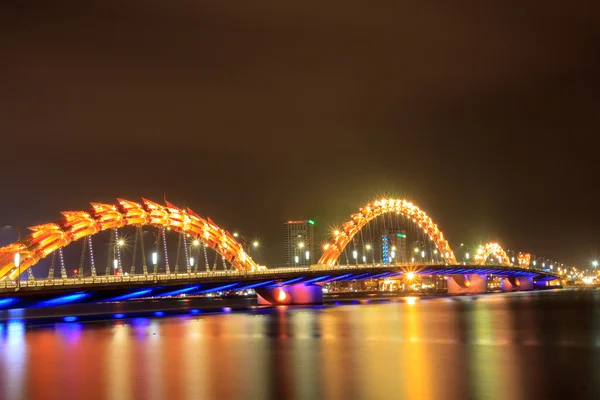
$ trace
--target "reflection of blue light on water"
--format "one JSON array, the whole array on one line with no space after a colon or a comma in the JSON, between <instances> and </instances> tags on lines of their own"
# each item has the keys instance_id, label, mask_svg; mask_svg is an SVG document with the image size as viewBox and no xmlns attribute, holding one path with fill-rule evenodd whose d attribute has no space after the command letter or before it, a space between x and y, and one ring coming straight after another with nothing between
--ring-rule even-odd
<instances>
[{"instance_id":1,"label":"reflection of blue light on water","mask_svg":"<svg viewBox=\"0 0 600 400\"><path fill-rule=\"evenodd\" d=\"M21 321L17 320L13 320L8 323L7 330L9 333L9 335L16 335L23 334L25 330L25 324Z\"/></svg>"},{"instance_id":2,"label":"reflection of blue light on water","mask_svg":"<svg viewBox=\"0 0 600 400\"><path fill-rule=\"evenodd\" d=\"M157 317L161 317L165 315L166 314L162 311L156 311L152 314Z\"/></svg>"},{"instance_id":3,"label":"reflection of blue light on water","mask_svg":"<svg viewBox=\"0 0 600 400\"><path fill-rule=\"evenodd\" d=\"M126 315L123 313L115 313L117 314L113 314L113 318L117 319L121 319L125 317Z\"/></svg>"},{"instance_id":4,"label":"reflection of blue light on water","mask_svg":"<svg viewBox=\"0 0 600 400\"><path fill-rule=\"evenodd\" d=\"M196 309L191 309L190 312L192 314L197 315L195 314L200 314L200 310Z\"/></svg>"},{"instance_id":5,"label":"reflection of blue light on water","mask_svg":"<svg viewBox=\"0 0 600 400\"><path fill-rule=\"evenodd\" d=\"M154 290L152 289L146 289L138 291L131 293L130 293L112 298L105 300L106 301L119 301L131 299L143 296L148 294L152 292Z\"/></svg>"},{"instance_id":6,"label":"reflection of blue light on water","mask_svg":"<svg viewBox=\"0 0 600 400\"><path fill-rule=\"evenodd\" d=\"M225 307L221 309L223 310L222 311L226 313L230 312L232 311L231 307Z\"/></svg>"},{"instance_id":7,"label":"reflection of blue light on water","mask_svg":"<svg viewBox=\"0 0 600 400\"><path fill-rule=\"evenodd\" d=\"M175 290L173 291L160 294L159 296L174 296L198 289L201 286L197 285L194 285L196 286L191 286L186 288Z\"/></svg>"},{"instance_id":8,"label":"reflection of blue light on water","mask_svg":"<svg viewBox=\"0 0 600 400\"><path fill-rule=\"evenodd\" d=\"M37 304L36 306L39 307L53 306L58 305L70 303L86 298L90 296L90 294L83 292L79 293L68 295L62 296L55 298L43 301Z\"/></svg>"},{"instance_id":9,"label":"reflection of blue light on water","mask_svg":"<svg viewBox=\"0 0 600 400\"><path fill-rule=\"evenodd\" d=\"M149 325L150 321L148 318L133 318L131 321L133 325L137 327L141 327Z\"/></svg>"},{"instance_id":10,"label":"reflection of blue light on water","mask_svg":"<svg viewBox=\"0 0 600 400\"><path fill-rule=\"evenodd\" d=\"M59 335L65 340L69 343L76 343L80 339L83 329L83 323L75 322L78 317L68 316L63 318L64 323L56 324L55 328Z\"/></svg>"},{"instance_id":11,"label":"reflection of blue light on water","mask_svg":"<svg viewBox=\"0 0 600 400\"><path fill-rule=\"evenodd\" d=\"M0 299L0 309L8 306L13 304L17 302L19 300L16 298L4 298Z\"/></svg>"}]
</instances>

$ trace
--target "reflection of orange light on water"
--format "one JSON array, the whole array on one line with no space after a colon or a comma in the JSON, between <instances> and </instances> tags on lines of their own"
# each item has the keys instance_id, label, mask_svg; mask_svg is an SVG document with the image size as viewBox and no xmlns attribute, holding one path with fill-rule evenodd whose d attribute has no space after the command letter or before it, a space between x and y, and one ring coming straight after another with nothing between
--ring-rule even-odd
<instances>
[{"instance_id":1,"label":"reflection of orange light on water","mask_svg":"<svg viewBox=\"0 0 600 400\"><path fill-rule=\"evenodd\" d=\"M278 297L278 301L285 301L287 297L287 293L281 289L279 291Z\"/></svg>"},{"instance_id":2,"label":"reflection of orange light on water","mask_svg":"<svg viewBox=\"0 0 600 400\"><path fill-rule=\"evenodd\" d=\"M415 297L406 297L405 299L408 305L412 305L411 306L416 304L417 298Z\"/></svg>"}]
</instances>

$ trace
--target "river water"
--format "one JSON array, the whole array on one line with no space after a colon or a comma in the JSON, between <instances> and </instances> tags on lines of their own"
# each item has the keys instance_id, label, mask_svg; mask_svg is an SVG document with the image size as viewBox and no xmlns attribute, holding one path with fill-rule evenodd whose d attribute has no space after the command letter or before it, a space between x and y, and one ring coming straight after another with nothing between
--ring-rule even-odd
<instances>
[{"instance_id":1,"label":"river water","mask_svg":"<svg viewBox=\"0 0 600 400\"><path fill-rule=\"evenodd\" d=\"M287 399L533 399L600 398L600 290L558 290L551 291L426 299L401 298L380 302L363 299L352 304L328 305L317 307L281 307L253 311L159 318L146 318L88 323L61 323L34 327L17 321L0 323L0 399Z\"/></svg>"}]
</instances>

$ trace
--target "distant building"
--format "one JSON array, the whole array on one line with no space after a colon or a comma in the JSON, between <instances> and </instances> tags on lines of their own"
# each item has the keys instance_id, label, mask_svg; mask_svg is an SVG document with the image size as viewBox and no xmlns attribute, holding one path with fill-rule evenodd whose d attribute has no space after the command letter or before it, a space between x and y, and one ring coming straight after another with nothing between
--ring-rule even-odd
<instances>
[{"instance_id":1,"label":"distant building","mask_svg":"<svg viewBox=\"0 0 600 400\"><path fill-rule=\"evenodd\" d=\"M405 231L393 230L393 231L382 232L381 240L382 264L396 263L402 263L409 262L407 250L407 240Z\"/></svg>"},{"instance_id":2,"label":"distant building","mask_svg":"<svg viewBox=\"0 0 600 400\"><path fill-rule=\"evenodd\" d=\"M314 224L314 220L299 220L297 221L287 221L284 225L284 265L289 266L308 266L314 264Z\"/></svg>"}]
</instances>

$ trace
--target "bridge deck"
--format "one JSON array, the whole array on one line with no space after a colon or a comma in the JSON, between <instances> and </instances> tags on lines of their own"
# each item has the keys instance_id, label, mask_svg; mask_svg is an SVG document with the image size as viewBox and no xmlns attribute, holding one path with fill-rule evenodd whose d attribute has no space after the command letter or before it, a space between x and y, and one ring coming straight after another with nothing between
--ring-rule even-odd
<instances>
[{"instance_id":1,"label":"bridge deck","mask_svg":"<svg viewBox=\"0 0 600 400\"><path fill-rule=\"evenodd\" d=\"M118 276L103 276L76 278L33 279L19 281L0 281L0 295L17 291L37 291L47 289L64 289L69 286L71 289L113 286L118 287L133 287L153 285L175 285L197 283L217 283L231 281L236 281L249 283L262 282L269 280L279 281L299 277L308 278L297 281L302 283L311 278L327 276L328 281L334 281L342 275L350 274L344 278L356 279L359 274L361 279L369 279L387 272L396 276L412 272L418 275L426 275L439 274L445 275L456 274L482 274L506 276L527 276L542 280L555 279L559 276L545 271L502 266L487 266L432 264L423 265L405 264L377 265L336 266L332 268L328 266L314 266L301 268L277 268L249 273L240 272L235 270L225 271L215 271L196 273L163 273L157 274Z\"/></svg>"}]
</instances>

